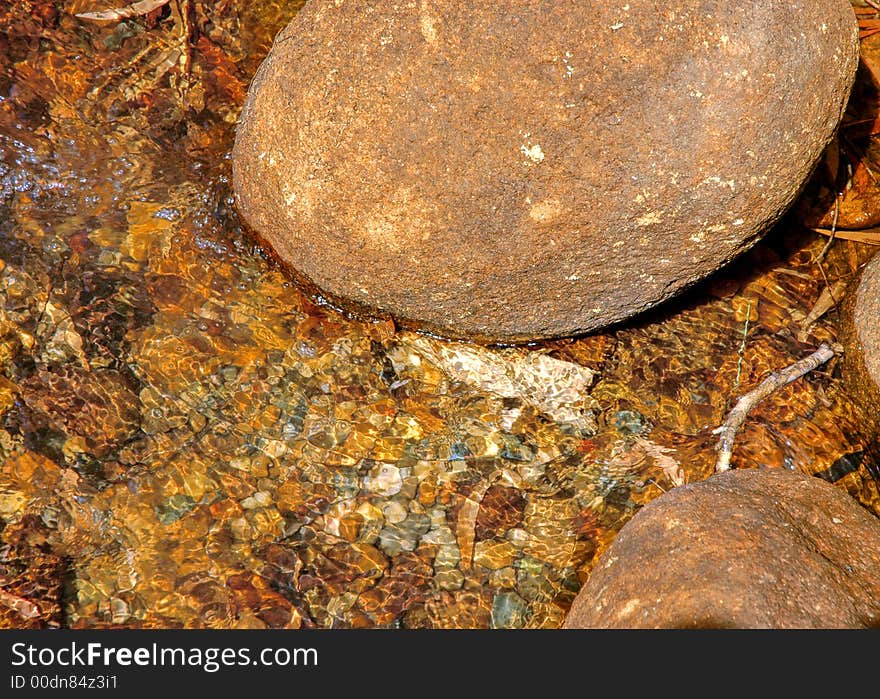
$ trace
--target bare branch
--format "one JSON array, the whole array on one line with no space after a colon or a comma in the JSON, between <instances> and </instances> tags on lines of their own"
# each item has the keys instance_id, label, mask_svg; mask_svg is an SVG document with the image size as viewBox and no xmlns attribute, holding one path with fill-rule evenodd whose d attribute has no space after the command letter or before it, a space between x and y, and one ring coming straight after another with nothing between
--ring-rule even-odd
<instances>
[{"instance_id":1,"label":"bare branch","mask_svg":"<svg viewBox=\"0 0 880 699\"><path fill-rule=\"evenodd\" d=\"M749 412L754 406L777 390L801 377L830 360L835 354L835 350L828 343L822 343L817 350L807 357L777 372L773 372L753 390L740 397L722 425L715 429L712 434L721 434L717 447L718 454L715 471L722 472L729 470L736 436L744 423Z\"/></svg>"}]
</instances>

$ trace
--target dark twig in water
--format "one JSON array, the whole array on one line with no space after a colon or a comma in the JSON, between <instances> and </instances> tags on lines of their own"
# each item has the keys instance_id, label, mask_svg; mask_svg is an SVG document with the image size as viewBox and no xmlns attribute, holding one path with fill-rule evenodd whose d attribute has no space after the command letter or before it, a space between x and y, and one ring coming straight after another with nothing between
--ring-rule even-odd
<instances>
[{"instance_id":1,"label":"dark twig in water","mask_svg":"<svg viewBox=\"0 0 880 699\"><path fill-rule=\"evenodd\" d=\"M825 273L822 267L822 263L824 259L835 239L839 217L840 209L840 194L838 194L835 200L835 205L832 224L828 238L828 239L815 261L818 264L823 275L825 278ZM827 284L827 276L826 278L826 286Z\"/></svg>"},{"instance_id":2,"label":"dark twig in water","mask_svg":"<svg viewBox=\"0 0 880 699\"><path fill-rule=\"evenodd\" d=\"M772 373L760 383L758 387L739 398L735 406L730 412L722 425L715 429L712 434L721 434L717 447L718 454L715 471L720 473L729 470L736 436L750 411L754 406L777 390L803 376L831 359L835 354L835 350L828 343L822 343L817 350L807 357L777 372Z\"/></svg>"}]
</instances>

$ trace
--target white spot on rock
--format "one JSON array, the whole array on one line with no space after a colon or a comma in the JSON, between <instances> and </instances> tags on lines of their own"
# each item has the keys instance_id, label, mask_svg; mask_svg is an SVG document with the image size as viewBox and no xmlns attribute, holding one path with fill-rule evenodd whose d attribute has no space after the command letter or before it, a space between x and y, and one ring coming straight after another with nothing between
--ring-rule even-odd
<instances>
[{"instance_id":1,"label":"white spot on rock","mask_svg":"<svg viewBox=\"0 0 880 699\"><path fill-rule=\"evenodd\" d=\"M560 214L561 210L560 202L556 199L549 199L533 204L530 208L529 215L532 220L538 223L545 223L553 220Z\"/></svg>"},{"instance_id":2,"label":"white spot on rock","mask_svg":"<svg viewBox=\"0 0 880 699\"><path fill-rule=\"evenodd\" d=\"M546 158L540 145L538 144L530 145L525 144L520 147L522 152L531 162L538 164L542 162Z\"/></svg>"},{"instance_id":3,"label":"white spot on rock","mask_svg":"<svg viewBox=\"0 0 880 699\"><path fill-rule=\"evenodd\" d=\"M662 216L660 212L654 211L650 211L636 219L637 226L646 226L655 224L660 223Z\"/></svg>"},{"instance_id":4,"label":"white spot on rock","mask_svg":"<svg viewBox=\"0 0 880 699\"><path fill-rule=\"evenodd\" d=\"M431 11L430 4L423 0L421 7L420 30L425 40L430 44L436 43L437 37L437 22L436 18Z\"/></svg>"}]
</instances>

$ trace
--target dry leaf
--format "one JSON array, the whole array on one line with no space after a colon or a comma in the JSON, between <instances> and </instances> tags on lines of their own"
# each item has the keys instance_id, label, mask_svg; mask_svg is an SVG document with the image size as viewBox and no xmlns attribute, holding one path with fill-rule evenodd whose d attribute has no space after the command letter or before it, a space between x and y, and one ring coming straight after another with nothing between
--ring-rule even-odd
<instances>
[{"instance_id":1,"label":"dry leaf","mask_svg":"<svg viewBox=\"0 0 880 699\"><path fill-rule=\"evenodd\" d=\"M80 13L75 15L77 18L96 21L118 21L125 18L141 16L145 15L163 6L168 4L171 0L140 0L140 1L124 7L94 12Z\"/></svg>"},{"instance_id":2,"label":"dry leaf","mask_svg":"<svg viewBox=\"0 0 880 699\"><path fill-rule=\"evenodd\" d=\"M33 603L28 600L10 593L0 588L0 604L17 612L23 619L28 620L39 617L41 613L39 608Z\"/></svg>"},{"instance_id":3,"label":"dry leaf","mask_svg":"<svg viewBox=\"0 0 880 699\"><path fill-rule=\"evenodd\" d=\"M843 230L839 229L833 232L829 229L819 228L811 228L816 232L828 236L832 235L836 238L873 245L880 245L880 227L875 228L870 228L859 230Z\"/></svg>"},{"instance_id":4,"label":"dry leaf","mask_svg":"<svg viewBox=\"0 0 880 699\"><path fill-rule=\"evenodd\" d=\"M679 462L667 454L675 453L674 449L662 446L648 439L640 438L635 442L663 471L666 476L673 485L677 487L686 484L686 476Z\"/></svg>"},{"instance_id":5,"label":"dry leaf","mask_svg":"<svg viewBox=\"0 0 880 699\"><path fill-rule=\"evenodd\" d=\"M863 39L876 33L880 32L880 19L873 18L869 19L860 18L859 23L859 38Z\"/></svg>"},{"instance_id":6,"label":"dry leaf","mask_svg":"<svg viewBox=\"0 0 880 699\"><path fill-rule=\"evenodd\" d=\"M822 292L811 310L802 322L797 337L800 342L806 342L811 328L822 316L838 304L844 295L848 283L842 280L839 280L830 286L826 286Z\"/></svg>"}]
</instances>

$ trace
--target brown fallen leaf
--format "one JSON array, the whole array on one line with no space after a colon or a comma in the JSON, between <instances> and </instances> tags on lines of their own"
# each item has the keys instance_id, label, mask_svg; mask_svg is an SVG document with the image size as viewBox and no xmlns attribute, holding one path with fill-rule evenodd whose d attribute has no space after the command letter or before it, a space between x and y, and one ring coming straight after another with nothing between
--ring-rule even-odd
<instances>
[{"instance_id":1,"label":"brown fallen leaf","mask_svg":"<svg viewBox=\"0 0 880 699\"><path fill-rule=\"evenodd\" d=\"M820 228L811 228L816 232L828 236L833 236L836 238L874 245L880 245L880 227L868 228L860 230L845 230L837 229L835 232L830 229Z\"/></svg>"},{"instance_id":2,"label":"brown fallen leaf","mask_svg":"<svg viewBox=\"0 0 880 699\"><path fill-rule=\"evenodd\" d=\"M28 600L10 593L0 587L0 604L17 612L23 619L28 620L39 617L41 613L39 607Z\"/></svg>"},{"instance_id":3,"label":"brown fallen leaf","mask_svg":"<svg viewBox=\"0 0 880 699\"><path fill-rule=\"evenodd\" d=\"M873 15L876 16L880 10L880 5L874 0L851 0L855 14L858 16L869 16Z\"/></svg>"},{"instance_id":4,"label":"brown fallen leaf","mask_svg":"<svg viewBox=\"0 0 880 699\"><path fill-rule=\"evenodd\" d=\"M485 482L479 485L467 495L460 509L456 529L456 538L459 546L461 566L462 570L470 570L473 564L473 560L476 540L476 528L480 507L489 489L498 482L507 483L521 489L523 485L519 476L515 471L507 469L493 471Z\"/></svg>"},{"instance_id":5,"label":"brown fallen leaf","mask_svg":"<svg viewBox=\"0 0 880 699\"><path fill-rule=\"evenodd\" d=\"M869 18L860 17L858 22L860 35L860 38L866 38L864 37L880 30L880 20L875 17Z\"/></svg>"},{"instance_id":6,"label":"brown fallen leaf","mask_svg":"<svg viewBox=\"0 0 880 699\"><path fill-rule=\"evenodd\" d=\"M810 311L802 322L799 330L797 336L798 341L806 343L808 338L809 332L813 325L826 313L837 305L842 299L847 286L847 281L839 280L824 289Z\"/></svg>"},{"instance_id":7,"label":"brown fallen leaf","mask_svg":"<svg viewBox=\"0 0 880 699\"><path fill-rule=\"evenodd\" d=\"M75 15L77 18L96 21L118 21L125 18L141 16L145 15L163 6L168 4L171 0L141 0L130 5L123 7L94 12L80 13Z\"/></svg>"}]
</instances>

